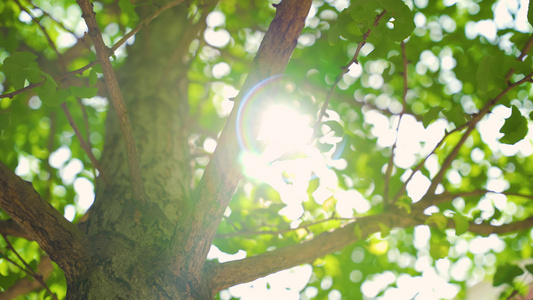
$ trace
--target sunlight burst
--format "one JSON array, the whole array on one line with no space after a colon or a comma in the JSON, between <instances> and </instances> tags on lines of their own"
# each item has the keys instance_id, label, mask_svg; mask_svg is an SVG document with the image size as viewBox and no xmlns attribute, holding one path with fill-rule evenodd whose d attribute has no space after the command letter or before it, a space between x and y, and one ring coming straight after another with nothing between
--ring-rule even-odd
<instances>
[{"instance_id":1,"label":"sunlight burst","mask_svg":"<svg viewBox=\"0 0 533 300\"><path fill-rule=\"evenodd\" d=\"M257 139L265 144L266 148L263 154L267 161L277 159L284 155L302 151L308 147L312 137L313 131L311 125L311 120L309 116L303 115L297 111L289 107L281 105L275 105L266 110L261 117L260 127Z\"/></svg>"}]
</instances>

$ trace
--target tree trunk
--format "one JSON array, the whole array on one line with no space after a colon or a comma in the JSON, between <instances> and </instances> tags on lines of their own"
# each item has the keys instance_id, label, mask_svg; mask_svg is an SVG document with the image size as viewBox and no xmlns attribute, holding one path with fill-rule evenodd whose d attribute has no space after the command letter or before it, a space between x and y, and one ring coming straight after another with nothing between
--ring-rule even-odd
<instances>
[{"instance_id":1,"label":"tree trunk","mask_svg":"<svg viewBox=\"0 0 533 300\"><path fill-rule=\"evenodd\" d=\"M180 216L181 208L190 200L191 188L191 170L189 153L187 117L188 113L186 57L190 40L196 36L194 29L202 25L187 24L187 5L178 5L160 16L137 34L135 44L129 47L127 62L117 75L128 110L137 147L146 197L144 202L135 200L133 196L124 142L116 114L110 109L107 120L105 146L101 160L104 175L97 182L95 203L90 211L89 217L82 227L88 237L92 255L90 265L86 272L69 285L69 298L110 299L185 299L190 298L199 299L198 287L190 285L187 276L176 277L167 266L171 255L183 255L178 253L169 253L169 244ZM153 11L140 11L141 19ZM174 56L176 61L168 61ZM147 10L149 6L140 6Z\"/></svg>"}]
</instances>

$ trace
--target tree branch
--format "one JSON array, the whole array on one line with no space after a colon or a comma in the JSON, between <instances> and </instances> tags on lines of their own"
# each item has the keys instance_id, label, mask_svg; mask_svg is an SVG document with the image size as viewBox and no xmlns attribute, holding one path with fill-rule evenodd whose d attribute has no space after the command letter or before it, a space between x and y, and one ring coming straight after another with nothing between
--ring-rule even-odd
<instances>
[{"instance_id":1,"label":"tree branch","mask_svg":"<svg viewBox=\"0 0 533 300\"><path fill-rule=\"evenodd\" d=\"M275 272L306 263L311 263L315 260L328 254L338 251L355 242L365 239L371 234L380 231L379 223L392 228L407 228L425 224L426 219L430 216L422 215L416 216L412 214L396 213L385 213L381 214L363 217L342 227L332 231L323 233L310 240L240 260L223 263L211 262L207 264L204 273L213 295L222 289L230 287L238 283L248 282ZM499 234L506 234L533 227L533 216L524 220L499 226L490 225L486 223L478 224L471 222L468 231L473 233L487 236L492 233ZM453 220L449 220L448 228L454 228ZM433 223L428 226L437 226Z\"/></svg>"},{"instance_id":2,"label":"tree branch","mask_svg":"<svg viewBox=\"0 0 533 300\"><path fill-rule=\"evenodd\" d=\"M283 73L293 51L296 46L298 38L304 26L304 22L311 5L312 0L283 0L277 7L276 14L266 33L255 58L250 72L240 92L235 101L235 105L222 132L216 149L185 211L183 218L187 218L189 220L182 220L176 229L172 241L171 248L173 253L196 253L190 257L177 257L173 264L176 268L176 274L200 274L217 229L224 212L242 176L239 164L239 156L240 150L236 135L236 117L240 99L253 87L258 83L272 76Z\"/></svg>"},{"instance_id":3,"label":"tree branch","mask_svg":"<svg viewBox=\"0 0 533 300\"><path fill-rule=\"evenodd\" d=\"M403 67L403 75L402 73L403 81L402 106L402 110L399 115L398 119L398 123L396 127L396 137L391 149L391 153L385 174L384 181L384 204L387 206L395 202L390 201L389 195L390 181L394 165L394 158L399 136L399 130L401 123L403 117L406 111L407 104L406 100L408 91L408 63L406 55L405 46L405 42L402 40L401 44Z\"/></svg>"},{"instance_id":4,"label":"tree branch","mask_svg":"<svg viewBox=\"0 0 533 300\"><path fill-rule=\"evenodd\" d=\"M409 227L424 223L424 220L420 220L408 215L394 214L385 213L361 218L333 231L323 233L310 240L240 260L220 264L213 262L207 265L204 274L212 292L215 293L223 289L234 285L238 283L248 282L260 277L282 270L306 263L311 263L315 260L328 254L338 251L355 242L364 239L370 234L380 230L379 223L385 224L390 227ZM357 231L361 234L355 234L357 225Z\"/></svg>"},{"instance_id":5,"label":"tree branch","mask_svg":"<svg viewBox=\"0 0 533 300\"><path fill-rule=\"evenodd\" d=\"M344 74L349 73L349 67L354 63L358 64L358 57L360 52L362 48L365 44L373 28L369 28L363 35L363 40L357 44L358 46L353 56L346 66L341 67L342 71L337 77L334 82L327 95L326 99L323 104L319 114L315 123L314 130L315 134L317 134L321 121L325 114L330 101L334 91L336 87L342 78ZM376 27L387 11L383 10L381 13L376 16L373 26Z\"/></svg>"},{"instance_id":6,"label":"tree branch","mask_svg":"<svg viewBox=\"0 0 533 300\"><path fill-rule=\"evenodd\" d=\"M491 225L486 223L478 224L470 224L468 231L477 234L485 236L492 234L506 234L526 229L533 227L533 217L530 217L524 220L502 225L498 226Z\"/></svg>"},{"instance_id":7,"label":"tree branch","mask_svg":"<svg viewBox=\"0 0 533 300\"><path fill-rule=\"evenodd\" d=\"M139 201L144 202L145 198L144 186L141 174L136 145L134 140L128 113L126 107L117 79L109 58L110 50L105 44L102 38L95 16L92 3L88 0L76 0L82 11L82 16L86 22L91 39L95 47L97 56L103 70L106 86L113 104L116 113L119 120L121 131L125 141L128 164L130 169L131 183L134 197Z\"/></svg>"},{"instance_id":8,"label":"tree branch","mask_svg":"<svg viewBox=\"0 0 533 300\"><path fill-rule=\"evenodd\" d=\"M460 197L468 197L483 196L488 193L500 194L500 195L521 197L533 200L533 195L529 195L511 192L503 191L504 192L499 192L483 189L468 191L455 193L451 193L446 191L440 194L434 196L430 198L428 198L428 202L423 205L425 206L429 206L433 205L437 206L441 204L445 203Z\"/></svg>"},{"instance_id":9,"label":"tree branch","mask_svg":"<svg viewBox=\"0 0 533 300\"><path fill-rule=\"evenodd\" d=\"M86 258L86 254L85 241L77 227L66 219L48 203L43 201L40 196L29 182L24 181L2 163L0 161L0 207L34 240L38 242L41 247L64 271L68 282L70 278L82 271L82 267Z\"/></svg>"},{"instance_id":10,"label":"tree branch","mask_svg":"<svg viewBox=\"0 0 533 300\"><path fill-rule=\"evenodd\" d=\"M264 235L278 235L302 229L307 230L311 227L327 222L334 221L342 221L346 222L355 220L355 218L344 218L332 217L330 218L324 219L308 223L302 224L300 226L293 228L288 228L276 230L253 230L239 231L230 233L218 234L216 236L217 239L222 239L229 238L237 236ZM260 226L263 227L269 227L267 226Z\"/></svg>"}]
</instances>

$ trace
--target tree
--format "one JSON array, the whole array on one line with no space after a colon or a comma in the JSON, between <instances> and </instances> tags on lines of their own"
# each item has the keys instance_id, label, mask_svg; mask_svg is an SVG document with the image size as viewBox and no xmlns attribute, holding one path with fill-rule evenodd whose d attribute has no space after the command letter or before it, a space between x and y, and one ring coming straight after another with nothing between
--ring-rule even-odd
<instances>
[{"instance_id":1,"label":"tree","mask_svg":"<svg viewBox=\"0 0 533 300\"><path fill-rule=\"evenodd\" d=\"M21 296L78 299L207 299L215 297L223 289L299 265L312 263L313 273L301 297L360 299L396 295L406 278L423 278L423 273L431 269L458 289L450 294L430 295L420 285L405 298L464 297L468 285L489 277L495 287L504 284L502 296L512 298L529 290L519 275L533 271L533 267L519 262L531 256L532 199L531 142L528 127L533 108L531 98L532 63L529 54L533 39L530 26L522 20L526 8L517 3L382 0L378 1L330 1L286 0L276 3L265 1L99 1L79 0L37 1L8 0L0 3L2 92L0 104L0 234L0 299ZM226 262L206 258L213 246L228 254L245 250L247 258ZM300 118L310 124L297 132ZM381 281L383 287L370 289L369 284ZM287 108L289 121L282 119ZM275 106L274 115L265 113Z\"/></svg>"}]
</instances>

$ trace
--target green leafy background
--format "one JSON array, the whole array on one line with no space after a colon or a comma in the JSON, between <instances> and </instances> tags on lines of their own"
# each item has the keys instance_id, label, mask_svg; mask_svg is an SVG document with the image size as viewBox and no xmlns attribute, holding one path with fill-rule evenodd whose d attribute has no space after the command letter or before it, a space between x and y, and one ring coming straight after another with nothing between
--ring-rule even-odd
<instances>
[{"instance_id":1,"label":"green leafy background","mask_svg":"<svg viewBox=\"0 0 533 300\"><path fill-rule=\"evenodd\" d=\"M385 183L384 174L391 155L391 147L381 145L368 116L372 111L394 125L402 109L404 71L408 73L408 90L405 100L405 115L426 128L443 124L448 131L461 127L511 82L516 82L532 71L531 59L517 60L531 35L531 28L516 30L519 6L503 6L511 20L497 28L495 38L472 33L472 26L493 22L496 8L504 1L407 1L393 0L341 2L316 0L301 38L286 71L298 81L299 92L309 110L316 114L341 70L352 58L365 33L371 29L359 59L340 80L328 108L340 116L323 124L324 130L347 143L340 157L347 162L347 168L333 168L341 189L357 191L371 204L365 213L353 213L354 218L383 212L387 208L383 198L386 185L392 196L400 190L410 167L395 166L389 181ZM527 134L533 108L531 87L529 83L509 91L498 103L498 111L507 111L508 115L488 113L503 124L493 132L500 135L496 149L485 140L478 125L459 152L442 183L443 190L453 193L486 189L495 180L505 183L507 195L465 196L439 206L423 227L401 229L382 227L381 232L314 262L309 282L297 292L302 299L370 299L386 295L398 287L400 279L421 277L424 270L437 270L442 278L457 287L456 298L464 298L470 285L483 280L504 288L500 295L504 299L514 291L527 293L520 275L531 272L533 267L521 263L532 257L531 229L492 238L505 246L473 251L474 245L490 237L480 237L468 232L469 222L502 224L523 220L533 214L532 200L510 194L532 195L533 158L516 150L511 156L501 148L519 143L532 145ZM90 49L79 46L81 13L74 0L40 1L22 2L38 18L32 21L13 0L0 2L0 71L0 92L6 94L35 83L41 86L28 92L0 99L0 160L32 183L42 197L60 211L75 208L74 223L82 217L86 208L80 207L74 184L76 178L85 178L92 182L95 177L93 166L77 140L60 105L67 107L98 158L102 148L107 103L99 91L101 70L95 66L72 77L66 82L53 78L94 61L95 57ZM235 95L245 79L260 41L275 12L271 1L227 1L219 2L215 11L224 17L224 22L212 29L226 31L232 39L222 47L213 46L203 40L190 47L192 61L188 73L193 152L203 152L204 141L216 138L226 119L222 104ZM338 200L333 197L319 204L312 195L320 186L320 180L312 179L306 191L310 198L303 203L304 212L296 222L278 214L285 206L278 192L266 184L249 179L241 183L229 207L230 212L220 225L215 247L229 255L244 250L248 256L300 242L340 226L347 221L336 218ZM109 47L139 22L134 8L147 2L103 0L95 3L96 17ZM35 242L9 237L10 241L26 262L35 267L45 255ZM28 275L0 256L0 292ZM61 271L56 267L46 283L60 299L66 295L65 284ZM441 165L459 139L460 134L451 134L434 155L435 164ZM50 166L50 156L59 149L68 149L68 159L59 166ZM363 285L378 281L386 284L374 294L364 294ZM205 166L209 156L199 156L193 161L198 175ZM409 210L412 199L406 194L396 203L398 209ZM127 51L121 50L112 59L117 69L125 62ZM4 240L0 239L1 255L17 261ZM69 178L64 173L70 162L84 167ZM48 297L45 291L35 291L21 299L40 299ZM58 52L51 48L36 21L44 27L55 44ZM421 175L430 179L436 174L426 163L420 170ZM228 64L229 71L222 75L212 71L220 63ZM453 274L454 266L467 266L462 277ZM320 147L325 152L338 146L325 141ZM407 70L404 70L401 41L405 42ZM61 66L57 54L74 57ZM231 290L220 292L219 299L233 298ZM374 28L375 17L385 10L385 14ZM316 225L297 230L290 228L311 223ZM415 162L423 161L425 154L416 153ZM191 18L198 2L191 0ZM0 219L7 220L8 216L0 210ZM74 38L75 46L63 42ZM507 79L506 74L512 68L515 72Z\"/></svg>"}]
</instances>

